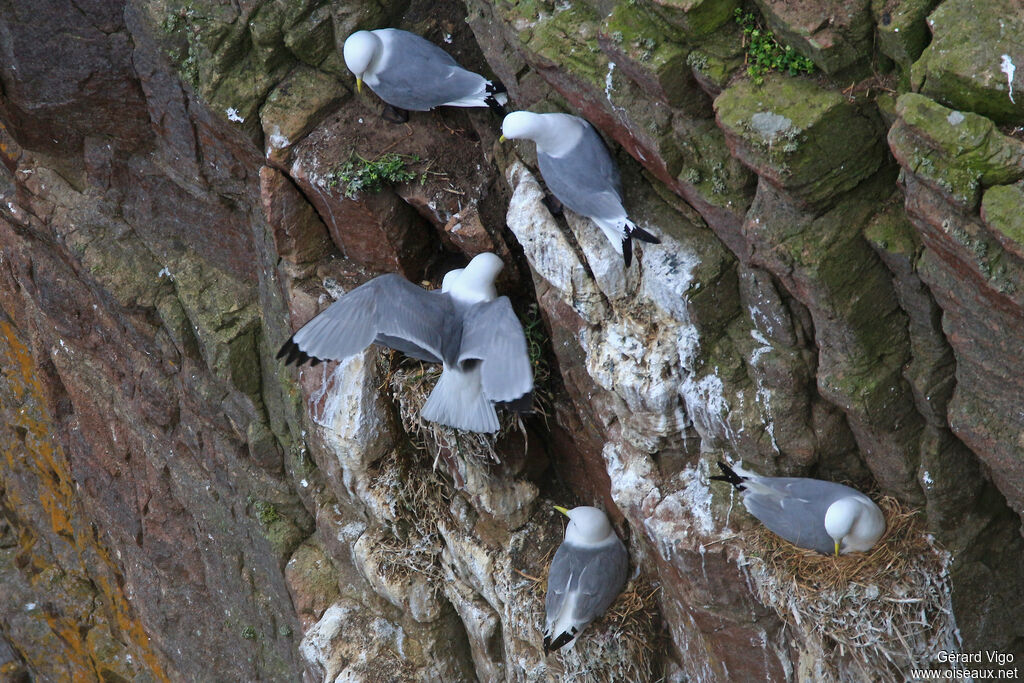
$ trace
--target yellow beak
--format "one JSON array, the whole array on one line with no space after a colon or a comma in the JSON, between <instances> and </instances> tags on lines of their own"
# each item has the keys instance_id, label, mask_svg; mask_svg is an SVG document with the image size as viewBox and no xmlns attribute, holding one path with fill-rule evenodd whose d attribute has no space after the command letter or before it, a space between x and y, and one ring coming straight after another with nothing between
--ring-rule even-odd
<instances>
[{"instance_id":1,"label":"yellow beak","mask_svg":"<svg viewBox=\"0 0 1024 683\"><path fill-rule=\"evenodd\" d=\"M362 78L359 76L357 76L357 93L361 93L362 82Z\"/></svg>"},{"instance_id":2,"label":"yellow beak","mask_svg":"<svg viewBox=\"0 0 1024 683\"><path fill-rule=\"evenodd\" d=\"M553 506L555 510L559 512L568 517L569 516L569 512L566 508L559 506Z\"/></svg>"},{"instance_id":3,"label":"yellow beak","mask_svg":"<svg viewBox=\"0 0 1024 683\"><path fill-rule=\"evenodd\" d=\"M503 135L502 134L499 138L499 141L502 143L507 142L507 138Z\"/></svg>"},{"instance_id":4,"label":"yellow beak","mask_svg":"<svg viewBox=\"0 0 1024 683\"><path fill-rule=\"evenodd\" d=\"M839 556L840 552L840 543L839 541L835 541L834 548L835 556Z\"/></svg>"}]
</instances>

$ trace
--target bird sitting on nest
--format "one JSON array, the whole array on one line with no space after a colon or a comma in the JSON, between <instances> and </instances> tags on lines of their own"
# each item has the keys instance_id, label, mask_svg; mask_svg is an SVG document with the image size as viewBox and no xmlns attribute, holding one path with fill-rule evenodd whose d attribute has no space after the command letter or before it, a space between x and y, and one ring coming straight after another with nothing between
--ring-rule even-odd
<instances>
[{"instance_id":1,"label":"bird sitting on nest","mask_svg":"<svg viewBox=\"0 0 1024 683\"><path fill-rule=\"evenodd\" d=\"M742 493L744 506L771 531L797 546L835 555L869 551L884 533L886 526L884 515L872 500L858 491L845 485L811 478L789 477L766 477L743 471L738 465L734 468L720 461L718 465L723 474L709 478L730 483Z\"/></svg>"},{"instance_id":2,"label":"bird sitting on nest","mask_svg":"<svg viewBox=\"0 0 1024 683\"><path fill-rule=\"evenodd\" d=\"M607 610L622 590L627 578L628 554L624 545L616 534L604 512L594 507L582 506L570 510L555 505L556 510L567 516L570 520L566 528L564 540L556 552L549 570L546 600L546 623L543 643L545 654L567 645L570 650L584 628Z\"/></svg>"}]
</instances>

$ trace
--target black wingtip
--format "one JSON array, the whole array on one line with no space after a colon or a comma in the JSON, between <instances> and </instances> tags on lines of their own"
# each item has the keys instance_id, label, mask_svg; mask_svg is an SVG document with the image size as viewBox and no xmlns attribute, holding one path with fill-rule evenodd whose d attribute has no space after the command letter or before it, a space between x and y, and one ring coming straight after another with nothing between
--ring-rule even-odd
<instances>
[{"instance_id":1,"label":"black wingtip","mask_svg":"<svg viewBox=\"0 0 1024 683\"><path fill-rule=\"evenodd\" d=\"M506 108L496 99L496 94L507 93L507 89L502 83L493 81L488 81L485 87L486 94L485 101L487 105L493 112L502 117L506 116Z\"/></svg>"},{"instance_id":2,"label":"black wingtip","mask_svg":"<svg viewBox=\"0 0 1024 683\"><path fill-rule=\"evenodd\" d=\"M495 407L515 413L524 414L533 412L533 406L532 402L533 396L533 392L531 391L518 398L511 401L501 402L495 402Z\"/></svg>"},{"instance_id":3,"label":"black wingtip","mask_svg":"<svg viewBox=\"0 0 1024 683\"><path fill-rule=\"evenodd\" d=\"M657 244L661 243L660 239L647 231L634 225L628 229L628 237L649 243Z\"/></svg>"},{"instance_id":4,"label":"black wingtip","mask_svg":"<svg viewBox=\"0 0 1024 683\"><path fill-rule=\"evenodd\" d=\"M744 490L744 486L743 484L744 478L739 475L728 465L722 461L718 461L717 465L724 474L720 476L712 476L708 478L712 480L724 481L732 485L738 490Z\"/></svg>"},{"instance_id":5,"label":"black wingtip","mask_svg":"<svg viewBox=\"0 0 1024 683\"><path fill-rule=\"evenodd\" d=\"M631 237L628 235L622 239L622 253L626 268L630 267L632 260L632 242Z\"/></svg>"},{"instance_id":6,"label":"black wingtip","mask_svg":"<svg viewBox=\"0 0 1024 683\"><path fill-rule=\"evenodd\" d=\"M545 637L545 654L559 650L561 648L571 641L572 641L576 634L576 630L574 627L571 632L563 632L551 642L550 636Z\"/></svg>"},{"instance_id":7,"label":"black wingtip","mask_svg":"<svg viewBox=\"0 0 1024 683\"><path fill-rule=\"evenodd\" d=\"M504 118L506 114L506 109L493 95L489 94L485 96L485 102L492 112L501 117Z\"/></svg>"},{"instance_id":8,"label":"black wingtip","mask_svg":"<svg viewBox=\"0 0 1024 683\"><path fill-rule=\"evenodd\" d=\"M277 360L285 358L284 366L295 364L298 368L307 363L314 367L322 361L303 352L294 341L294 338L290 338L282 346L276 355Z\"/></svg>"}]
</instances>

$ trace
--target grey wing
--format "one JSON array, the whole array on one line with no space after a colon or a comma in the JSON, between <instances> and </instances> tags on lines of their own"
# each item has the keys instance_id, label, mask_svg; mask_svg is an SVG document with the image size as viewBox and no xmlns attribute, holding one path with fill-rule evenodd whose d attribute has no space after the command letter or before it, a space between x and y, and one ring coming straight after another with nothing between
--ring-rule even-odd
<instances>
[{"instance_id":1,"label":"grey wing","mask_svg":"<svg viewBox=\"0 0 1024 683\"><path fill-rule=\"evenodd\" d=\"M538 163L542 175L550 191L564 204L578 214L611 220L626 215L622 202L621 180L618 168L603 140L589 123L584 122L585 130L578 144L569 152L561 157L553 157L542 153L538 153Z\"/></svg>"},{"instance_id":2,"label":"grey wing","mask_svg":"<svg viewBox=\"0 0 1024 683\"><path fill-rule=\"evenodd\" d=\"M380 82L374 91L392 105L405 109L423 111L472 95L483 90L486 81L484 77L463 68L445 51L422 37L408 32L395 30L390 37L395 52L385 67L378 75Z\"/></svg>"},{"instance_id":3,"label":"grey wing","mask_svg":"<svg viewBox=\"0 0 1024 683\"><path fill-rule=\"evenodd\" d=\"M490 302L477 304L468 310L463 321L462 337L458 361L461 364L469 360L481 360L481 379L484 392L490 401L501 402L513 401L533 390L532 369L522 326L515 314L507 297L502 296Z\"/></svg>"},{"instance_id":4,"label":"grey wing","mask_svg":"<svg viewBox=\"0 0 1024 683\"><path fill-rule=\"evenodd\" d=\"M567 594L572 573L572 559L571 554L567 546L563 544L557 550L550 566L548 576L548 585L545 604L546 610L546 630L549 631L560 611Z\"/></svg>"},{"instance_id":5,"label":"grey wing","mask_svg":"<svg viewBox=\"0 0 1024 683\"><path fill-rule=\"evenodd\" d=\"M744 503L748 510L773 532L798 546L813 549L830 555L834 549L834 542L825 529L824 524L825 513L832 502L856 491L842 485L809 478L787 478L759 477L758 482L775 490L778 496L751 493L745 496Z\"/></svg>"},{"instance_id":6,"label":"grey wing","mask_svg":"<svg viewBox=\"0 0 1024 683\"><path fill-rule=\"evenodd\" d=\"M422 289L396 274L388 274L374 279L348 292L297 332L291 340L301 351L311 357L327 360L342 360L360 352L376 341L395 348L423 360L440 363L445 321L451 318L452 306L448 296Z\"/></svg>"},{"instance_id":7,"label":"grey wing","mask_svg":"<svg viewBox=\"0 0 1024 683\"><path fill-rule=\"evenodd\" d=\"M615 601L625 584L628 571L628 554L621 541L604 551L591 557L580 575L577 586L579 593L575 607L574 619L582 623L588 623L598 617Z\"/></svg>"}]
</instances>

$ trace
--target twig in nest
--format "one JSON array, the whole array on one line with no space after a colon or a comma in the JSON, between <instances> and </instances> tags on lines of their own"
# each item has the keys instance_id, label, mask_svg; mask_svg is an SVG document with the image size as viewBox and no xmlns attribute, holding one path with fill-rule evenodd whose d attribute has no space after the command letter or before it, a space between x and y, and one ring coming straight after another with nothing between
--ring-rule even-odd
<instances>
[{"instance_id":1,"label":"twig in nest","mask_svg":"<svg viewBox=\"0 0 1024 683\"><path fill-rule=\"evenodd\" d=\"M526 574L526 573L514 568L513 571L514 571L521 576L534 582L539 583L543 581L543 579Z\"/></svg>"}]
</instances>

